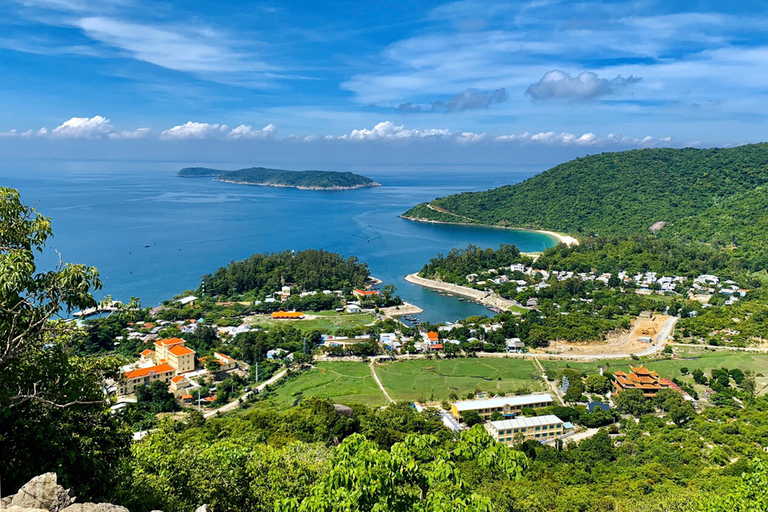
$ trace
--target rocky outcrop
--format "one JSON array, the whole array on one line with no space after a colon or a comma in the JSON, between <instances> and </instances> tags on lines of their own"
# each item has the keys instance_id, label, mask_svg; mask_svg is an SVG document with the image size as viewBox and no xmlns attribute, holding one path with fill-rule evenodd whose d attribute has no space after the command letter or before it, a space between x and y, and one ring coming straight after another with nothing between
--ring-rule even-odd
<instances>
[{"instance_id":1,"label":"rocky outcrop","mask_svg":"<svg viewBox=\"0 0 768 512\"><path fill-rule=\"evenodd\" d=\"M76 498L70 490L58 485L56 473L45 473L34 478L22 487L15 495L3 497L0 501L0 512L130 512L127 508L109 503L75 503ZM194 512L212 512L211 508L207 505L202 505ZM163 512L158 509L152 512Z\"/></svg>"},{"instance_id":2,"label":"rocky outcrop","mask_svg":"<svg viewBox=\"0 0 768 512\"><path fill-rule=\"evenodd\" d=\"M31 509L41 509L50 512L59 512L73 504L76 499L71 490L67 490L57 484L57 475L54 473L46 473L36 477L31 480L21 488L11 501L11 506L10 511L13 507Z\"/></svg>"}]
</instances>

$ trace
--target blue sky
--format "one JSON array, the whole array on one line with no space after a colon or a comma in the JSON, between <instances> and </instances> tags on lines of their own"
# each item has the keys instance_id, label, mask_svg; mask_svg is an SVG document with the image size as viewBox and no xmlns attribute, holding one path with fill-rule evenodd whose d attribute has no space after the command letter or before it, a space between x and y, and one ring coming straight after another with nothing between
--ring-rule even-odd
<instances>
[{"instance_id":1,"label":"blue sky","mask_svg":"<svg viewBox=\"0 0 768 512\"><path fill-rule=\"evenodd\" d=\"M85 140L88 148L110 143L119 150L158 152L182 141L217 141L229 145L313 147L365 144L434 148L436 143L478 153L494 152L502 158L517 150L548 152L555 148L571 148L575 154L637 147L733 145L768 140L768 11L760 2L645 1L625 2L572 2L541 0L494 3L490 1L364 3L343 1L329 2L81 0L6 0L0 4L0 148L30 147L62 148L66 141Z\"/></svg>"}]
</instances>

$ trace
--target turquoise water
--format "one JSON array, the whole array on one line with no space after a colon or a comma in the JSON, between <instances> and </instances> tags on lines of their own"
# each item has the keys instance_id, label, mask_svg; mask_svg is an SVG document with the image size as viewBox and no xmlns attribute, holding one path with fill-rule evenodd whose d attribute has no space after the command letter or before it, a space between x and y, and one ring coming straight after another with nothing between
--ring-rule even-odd
<instances>
[{"instance_id":1,"label":"turquoise water","mask_svg":"<svg viewBox=\"0 0 768 512\"><path fill-rule=\"evenodd\" d=\"M436 322L454 320L475 314L490 314L484 307L456 300L405 282L402 277L418 270L435 254L471 244L496 247L501 243L513 243L524 251L539 251L555 243L550 237L536 233L500 229L416 223L398 218L399 214L417 203L458 192L485 189L522 180L535 173L530 168L512 172L495 168L382 168L348 169L376 179L383 187L337 192L305 191L218 183L206 178L190 179L175 178L172 174L186 163L46 162L44 171L40 162L5 162L0 165L0 184L19 189L25 202L52 219L54 236L47 246L61 254L63 261L86 263L98 267L105 287L97 296L109 295L122 301L137 295L145 305L153 305L200 284L200 276L253 253L318 248L358 257L370 266L372 275L397 286L400 296L426 310L420 318ZM44 265L52 265L58 256L50 250L43 258Z\"/></svg>"}]
</instances>

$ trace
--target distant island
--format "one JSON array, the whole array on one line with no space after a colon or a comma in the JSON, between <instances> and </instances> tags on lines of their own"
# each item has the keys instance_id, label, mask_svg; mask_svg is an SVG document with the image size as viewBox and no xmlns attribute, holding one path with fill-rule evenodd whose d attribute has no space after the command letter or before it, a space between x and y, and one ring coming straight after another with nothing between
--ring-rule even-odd
<instances>
[{"instance_id":1,"label":"distant island","mask_svg":"<svg viewBox=\"0 0 768 512\"><path fill-rule=\"evenodd\" d=\"M201 167L182 168L175 176L190 178L213 177L215 181L240 184L274 187L295 188L305 190L348 190L369 187L377 187L381 185L367 177L349 172L323 171L316 170L294 171L256 167L230 171L220 170Z\"/></svg>"}]
</instances>

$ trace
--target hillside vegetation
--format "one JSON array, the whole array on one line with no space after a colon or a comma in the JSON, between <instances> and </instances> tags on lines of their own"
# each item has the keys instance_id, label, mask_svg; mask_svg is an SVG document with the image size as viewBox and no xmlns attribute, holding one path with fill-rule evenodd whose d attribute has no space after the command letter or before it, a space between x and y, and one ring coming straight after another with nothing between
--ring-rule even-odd
<instances>
[{"instance_id":1,"label":"hillside vegetation","mask_svg":"<svg viewBox=\"0 0 768 512\"><path fill-rule=\"evenodd\" d=\"M660 221L669 224L660 231L672 235L683 233L690 239L721 243L753 243L766 231L762 205L768 203L764 186L768 181L768 143L724 149L647 149L587 156L561 164L523 182L486 191L453 195L416 206L404 214L405 218L449 222L463 222L560 231L583 237L597 234L601 236L646 232L651 225Z\"/></svg>"},{"instance_id":2,"label":"hillside vegetation","mask_svg":"<svg viewBox=\"0 0 768 512\"><path fill-rule=\"evenodd\" d=\"M369 178L349 172L323 171L316 170L298 171L292 171L259 167L227 171L198 167L181 169L177 174L178 177L214 177L219 181L266 186L285 187L305 189L334 190L381 186Z\"/></svg>"}]
</instances>

